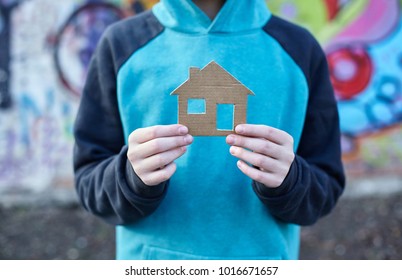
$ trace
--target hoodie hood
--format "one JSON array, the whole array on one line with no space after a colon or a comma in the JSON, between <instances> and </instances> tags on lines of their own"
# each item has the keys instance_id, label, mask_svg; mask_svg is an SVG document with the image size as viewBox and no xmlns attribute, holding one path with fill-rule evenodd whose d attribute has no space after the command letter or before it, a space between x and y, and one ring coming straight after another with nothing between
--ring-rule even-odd
<instances>
[{"instance_id":1,"label":"hoodie hood","mask_svg":"<svg viewBox=\"0 0 402 280\"><path fill-rule=\"evenodd\" d=\"M247 31L263 27L269 19L271 14L264 0L227 0L213 21L199 8L194 4L192 0L162 0L153 7L153 12L160 22L166 27L180 32L197 34L218 33L229 33Z\"/></svg>"}]
</instances>

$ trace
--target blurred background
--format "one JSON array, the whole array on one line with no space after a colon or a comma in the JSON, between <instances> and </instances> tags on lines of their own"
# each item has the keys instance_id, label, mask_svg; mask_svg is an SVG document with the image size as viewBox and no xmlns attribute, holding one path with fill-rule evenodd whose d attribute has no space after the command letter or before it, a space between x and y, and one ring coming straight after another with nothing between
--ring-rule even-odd
<instances>
[{"instance_id":1,"label":"blurred background","mask_svg":"<svg viewBox=\"0 0 402 280\"><path fill-rule=\"evenodd\" d=\"M85 212L78 204L73 184L72 161L73 134L72 129L88 64L101 34L109 24L150 8L157 1L143 0L86 1L82 0L0 0L0 259L114 259L114 228ZM267 4L274 13L306 27L316 36L326 53L340 113L343 156L348 179L346 192L333 212L313 226L302 228L301 259L402 259L402 15L402 0L268 0Z\"/></svg>"}]
</instances>

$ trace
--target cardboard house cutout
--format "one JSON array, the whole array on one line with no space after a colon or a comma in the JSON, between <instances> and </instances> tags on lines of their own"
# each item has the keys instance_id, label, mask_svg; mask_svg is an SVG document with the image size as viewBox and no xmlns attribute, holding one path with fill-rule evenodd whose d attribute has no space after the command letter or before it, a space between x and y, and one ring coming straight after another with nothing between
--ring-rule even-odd
<instances>
[{"instance_id":1,"label":"cardboard house cutout","mask_svg":"<svg viewBox=\"0 0 402 280\"><path fill-rule=\"evenodd\" d=\"M197 136L225 136L234 132L234 128L239 124L246 123L247 99L248 95L254 95L254 93L245 86L217 63L212 61L202 69L191 67L189 73L189 79L173 91L170 95L178 95L178 122L188 127L190 135Z\"/></svg>"}]
</instances>

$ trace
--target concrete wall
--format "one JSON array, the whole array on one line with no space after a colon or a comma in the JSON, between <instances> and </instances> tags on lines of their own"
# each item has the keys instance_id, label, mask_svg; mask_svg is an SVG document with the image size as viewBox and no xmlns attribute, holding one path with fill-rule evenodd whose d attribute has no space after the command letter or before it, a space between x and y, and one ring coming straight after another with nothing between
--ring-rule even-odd
<instances>
[{"instance_id":1,"label":"concrete wall","mask_svg":"<svg viewBox=\"0 0 402 280\"><path fill-rule=\"evenodd\" d=\"M103 30L110 23L150 7L155 1L135 1L33 0L0 0L0 203L9 204L27 201L42 203L47 200L68 201L74 200L71 156L73 143L72 128L89 59ZM316 35L327 53L341 116L342 139L345 164L351 183L372 176L379 178L398 177L402 172L402 32L401 1L395 0L292 0L268 0L272 10L291 20L304 25Z\"/></svg>"}]
</instances>

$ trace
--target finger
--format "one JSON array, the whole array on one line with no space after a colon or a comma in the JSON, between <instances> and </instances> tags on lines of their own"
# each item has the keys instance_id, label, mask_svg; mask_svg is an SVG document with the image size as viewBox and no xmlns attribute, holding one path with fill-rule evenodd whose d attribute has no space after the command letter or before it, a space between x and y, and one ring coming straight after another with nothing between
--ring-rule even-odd
<instances>
[{"instance_id":1,"label":"finger","mask_svg":"<svg viewBox=\"0 0 402 280\"><path fill-rule=\"evenodd\" d=\"M247 162L254 166L261 168L269 172L273 173L280 172L282 169L284 164L277 160L260 154L249 151L239 147L233 146L230 149L230 153L234 156L242 160L242 161Z\"/></svg>"},{"instance_id":2,"label":"finger","mask_svg":"<svg viewBox=\"0 0 402 280\"><path fill-rule=\"evenodd\" d=\"M283 181L284 180L274 174L265 172L258 169L252 167L248 165L244 162L240 160L237 163L238 168L247 176L251 178L253 180L261 183L268 187L273 187L271 188L279 187L282 183Z\"/></svg>"},{"instance_id":3,"label":"finger","mask_svg":"<svg viewBox=\"0 0 402 280\"><path fill-rule=\"evenodd\" d=\"M191 135L188 134L184 136L179 136L167 137L157 138L136 146L132 152L135 153L135 157L140 158L146 158L151 156L157 154L174 149L179 147L186 146L192 143L193 139Z\"/></svg>"},{"instance_id":4,"label":"finger","mask_svg":"<svg viewBox=\"0 0 402 280\"><path fill-rule=\"evenodd\" d=\"M148 173L143 176L142 180L146 185L150 186L154 186L166 181L169 180L176 170L176 164L173 162L163 167L165 168L158 169L157 171L151 172Z\"/></svg>"},{"instance_id":5,"label":"finger","mask_svg":"<svg viewBox=\"0 0 402 280\"><path fill-rule=\"evenodd\" d=\"M252 137L260 138L264 138L273 142L279 145L286 146L293 146L293 137L284 131L273 127L262 125L241 124L241 125L236 126L235 130L237 134Z\"/></svg>"},{"instance_id":6,"label":"finger","mask_svg":"<svg viewBox=\"0 0 402 280\"><path fill-rule=\"evenodd\" d=\"M239 135L232 135L227 136L226 142L230 145L240 147L251 150L257 153L265 155L276 159L280 159L283 157L284 151L283 147L275 143L265 139L247 137Z\"/></svg>"},{"instance_id":7,"label":"finger","mask_svg":"<svg viewBox=\"0 0 402 280\"><path fill-rule=\"evenodd\" d=\"M172 162L181 156L186 152L186 147L180 147L175 149L174 149L158 154L152 156L141 161L141 165L136 166L136 172L142 174L154 171L164 167Z\"/></svg>"},{"instance_id":8,"label":"finger","mask_svg":"<svg viewBox=\"0 0 402 280\"><path fill-rule=\"evenodd\" d=\"M188 134L188 128L182 125L178 124L172 125L161 125L143 128L138 129L132 132L129 137L129 142L137 143L139 144L144 143L157 138L166 137L185 135Z\"/></svg>"}]
</instances>

